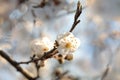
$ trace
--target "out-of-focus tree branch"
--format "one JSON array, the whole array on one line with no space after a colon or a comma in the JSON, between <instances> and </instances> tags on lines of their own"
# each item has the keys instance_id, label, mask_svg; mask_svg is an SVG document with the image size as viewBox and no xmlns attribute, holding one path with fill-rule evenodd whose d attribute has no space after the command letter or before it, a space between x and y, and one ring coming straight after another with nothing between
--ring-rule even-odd
<instances>
[{"instance_id":1,"label":"out-of-focus tree branch","mask_svg":"<svg viewBox=\"0 0 120 80\"><path fill-rule=\"evenodd\" d=\"M55 80L60 80L67 74L68 74L69 71L65 71L65 72L59 75Z\"/></svg>"},{"instance_id":2,"label":"out-of-focus tree branch","mask_svg":"<svg viewBox=\"0 0 120 80\"><path fill-rule=\"evenodd\" d=\"M28 0L18 0L18 4L21 4L27 1L30 1Z\"/></svg>"},{"instance_id":3,"label":"out-of-focus tree branch","mask_svg":"<svg viewBox=\"0 0 120 80\"><path fill-rule=\"evenodd\" d=\"M40 4L32 7L36 8L42 8L46 5L47 1L46 0L43 0L39 3Z\"/></svg>"},{"instance_id":4,"label":"out-of-focus tree branch","mask_svg":"<svg viewBox=\"0 0 120 80\"><path fill-rule=\"evenodd\" d=\"M105 79L108 74L110 67L109 69L109 65L107 65L106 69L103 74L101 78L101 80L105 80Z\"/></svg>"}]
</instances>

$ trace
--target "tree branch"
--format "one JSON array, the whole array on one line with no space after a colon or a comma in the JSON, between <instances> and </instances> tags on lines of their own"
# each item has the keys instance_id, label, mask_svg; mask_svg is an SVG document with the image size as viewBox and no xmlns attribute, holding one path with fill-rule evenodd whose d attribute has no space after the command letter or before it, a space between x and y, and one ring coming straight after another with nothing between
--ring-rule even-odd
<instances>
[{"instance_id":1,"label":"tree branch","mask_svg":"<svg viewBox=\"0 0 120 80\"><path fill-rule=\"evenodd\" d=\"M78 19L82 12L82 6L80 2L81 1L78 1L77 6L76 12L74 17L74 21L72 26L69 32L72 32L76 26L80 21L79 19L78 21Z\"/></svg>"},{"instance_id":2,"label":"tree branch","mask_svg":"<svg viewBox=\"0 0 120 80\"><path fill-rule=\"evenodd\" d=\"M33 62L33 63L37 62L41 60L42 61L52 57L54 55L58 53L58 52L57 48L54 47L53 49L48 52L44 53L44 55L42 57L38 58L34 58L28 61L24 62L20 62L17 64L28 64Z\"/></svg>"},{"instance_id":3,"label":"tree branch","mask_svg":"<svg viewBox=\"0 0 120 80\"><path fill-rule=\"evenodd\" d=\"M0 50L0 55L5 59L15 68L16 68L16 70L20 72L22 74L28 79L31 80L35 80L31 75L24 70L23 70L21 66L17 65L19 64L11 58L9 58L11 57L7 55L4 51Z\"/></svg>"}]
</instances>

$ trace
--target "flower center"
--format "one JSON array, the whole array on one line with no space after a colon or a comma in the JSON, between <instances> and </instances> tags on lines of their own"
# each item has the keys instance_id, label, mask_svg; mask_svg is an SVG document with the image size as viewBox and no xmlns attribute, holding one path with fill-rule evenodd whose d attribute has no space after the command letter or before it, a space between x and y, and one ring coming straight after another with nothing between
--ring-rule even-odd
<instances>
[{"instance_id":1,"label":"flower center","mask_svg":"<svg viewBox=\"0 0 120 80\"><path fill-rule=\"evenodd\" d=\"M71 48L72 46L73 45L69 42L67 43L66 43L65 47L67 48Z\"/></svg>"},{"instance_id":2,"label":"flower center","mask_svg":"<svg viewBox=\"0 0 120 80\"><path fill-rule=\"evenodd\" d=\"M43 48L44 53L45 52L49 50L48 48Z\"/></svg>"}]
</instances>

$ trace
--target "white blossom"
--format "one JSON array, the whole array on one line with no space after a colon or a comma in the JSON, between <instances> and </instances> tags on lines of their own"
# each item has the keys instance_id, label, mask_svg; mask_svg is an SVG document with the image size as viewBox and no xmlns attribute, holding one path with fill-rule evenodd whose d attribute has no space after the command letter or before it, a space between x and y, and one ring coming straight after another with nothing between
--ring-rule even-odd
<instances>
[{"instance_id":1,"label":"white blossom","mask_svg":"<svg viewBox=\"0 0 120 80\"><path fill-rule=\"evenodd\" d=\"M58 48L59 53L62 54L67 54L72 53L76 51L80 45L80 40L74 36L71 32L66 32L66 33L59 35L58 34L57 41L59 45Z\"/></svg>"},{"instance_id":2,"label":"white blossom","mask_svg":"<svg viewBox=\"0 0 120 80\"><path fill-rule=\"evenodd\" d=\"M45 52L46 52L52 49L53 47L53 43L46 37L45 37L41 39L36 39L31 42L31 49L32 53L38 55L36 56L41 57L44 53Z\"/></svg>"}]
</instances>

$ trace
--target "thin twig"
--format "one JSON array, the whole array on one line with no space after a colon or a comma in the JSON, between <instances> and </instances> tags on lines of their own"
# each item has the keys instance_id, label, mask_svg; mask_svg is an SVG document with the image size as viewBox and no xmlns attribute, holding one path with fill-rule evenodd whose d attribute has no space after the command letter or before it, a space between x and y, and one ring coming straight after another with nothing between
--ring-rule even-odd
<instances>
[{"instance_id":1,"label":"thin twig","mask_svg":"<svg viewBox=\"0 0 120 80\"><path fill-rule=\"evenodd\" d=\"M33 24L34 22L34 27L35 25L37 16L36 15L34 10L31 10L32 16L34 17Z\"/></svg>"},{"instance_id":2,"label":"thin twig","mask_svg":"<svg viewBox=\"0 0 120 80\"><path fill-rule=\"evenodd\" d=\"M40 66L37 61L35 64L37 74L36 79L39 78L39 72Z\"/></svg>"},{"instance_id":3,"label":"thin twig","mask_svg":"<svg viewBox=\"0 0 120 80\"><path fill-rule=\"evenodd\" d=\"M21 4L27 2L25 1L30 1L28 0L18 0L18 4Z\"/></svg>"},{"instance_id":4,"label":"thin twig","mask_svg":"<svg viewBox=\"0 0 120 80\"><path fill-rule=\"evenodd\" d=\"M109 69L109 64L108 64L105 71L104 72L101 78L101 80L105 80L105 79L108 74L110 67Z\"/></svg>"},{"instance_id":5,"label":"thin twig","mask_svg":"<svg viewBox=\"0 0 120 80\"><path fill-rule=\"evenodd\" d=\"M110 70L110 65L112 62L114 56L113 53L109 47L109 51L111 52L110 59L107 65L106 64L106 69L103 74L101 78L101 80L105 80L105 79L107 76Z\"/></svg>"},{"instance_id":6,"label":"thin twig","mask_svg":"<svg viewBox=\"0 0 120 80\"><path fill-rule=\"evenodd\" d=\"M20 62L17 64L28 64L34 62L32 63L37 62L41 60L45 60L52 57L54 55L58 53L57 48L54 47L51 51L44 53L44 55L43 56L39 58L35 58L25 62Z\"/></svg>"},{"instance_id":7,"label":"thin twig","mask_svg":"<svg viewBox=\"0 0 120 80\"><path fill-rule=\"evenodd\" d=\"M60 80L67 74L68 74L69 71L65 71L65 72L59 75L55 80Z\"/></svg>"},{"instance_id":8,"label":"thin twig","mask_svg":"<svg viewBox=\"0 0 120 80\"><path fill-rule=\"evenodd\" d=\"M78 19L82 12L82 6L80 2L81 1L78 1L77 6L76 12L74 17L74 21L72 26L69 32L72 32L76 26L80 21L79 19L78 21Z\"/></svg>"},{"instance_id":9,"label":"thin twig","mask_svg":"<svg viewBox=\"0 0 120 80\"><path fill-rule=\"evenodd\" d=\"M47 1L46 0L42 0L42 2L38 5L32 7L36 8L42 8L46 5Z\"/></svg>"},{"instance_id":10,"label":"thin twig","mask_svg":"<svg viewBox=\"0 0 120 80\"><path fill-rule=\"evenodd\" d=\"M65 11L67 12L59 15L54 15L56 16L52 19L60 18L65 16L69 16L68 15L76 12L76 10L73 10L69 11ZM84 6L83 8L82 6L82 11L86 9L87 7L88 6Z\"/></svg>"},{"instance_id":11,"label":"thin twig","mask_svg":"<svg viewBox=\"0 0 120 80\"><path fill-rule=\"evenodd\" d=\"M9 57L11 56L9 56L4 52L0 50L0 55L10 63L13 67L17 69L17 71L18 71L22 74L28 79L31 80L35 80L31 75L24 70L23 70L21 66L18 65L16 61L11 58Z\"/></svg>"}]
</instances>

